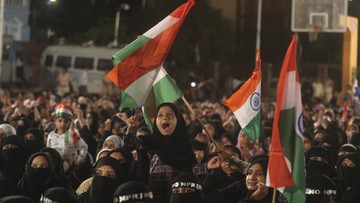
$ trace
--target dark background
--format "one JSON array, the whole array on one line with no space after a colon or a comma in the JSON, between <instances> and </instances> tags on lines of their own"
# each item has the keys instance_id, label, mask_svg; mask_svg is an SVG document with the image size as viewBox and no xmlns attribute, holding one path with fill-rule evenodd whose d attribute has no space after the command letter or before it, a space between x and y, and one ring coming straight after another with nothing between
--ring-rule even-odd
<instances>
[{"instance_id":1,"label":"dark background","mask_svg":"<svg viewBox=\"0 0 360 203\"><path fill-rule=\"evenodd\" d=\"M214 76L215 64L219 64L219 85L225 85L224 79L231 77L244 80L250 76L255 66L255 57L257 0L238 0L238 4L243 6L246 12L239 13L235 27L228 21L221 16L221 12L213 8L207 0L196 0L196 4L190 12L179 32L167 58L165 66L171 76L178 81L199 80L207 79ZM146 0L146 6L142 6L143 0L59 0L51 5L45 0L32 0L32 11L36 10L36 16L31 16L33 29L32 41L50 44L57 43L60 38L65 38L67 44L81 44L92 39L96 46L106 46L113 40L115 16L117 10L121 4L128 3L131 8L127 11L121 10L118 44L124 45L134 40L137 35L141 35L161 20L177 7L187 1L183 0ZM291 30L291 0L263 0L261 36L261 55L264 68L270 67L267 72L273 77L278 77L282 61L293 34ZM341 73L342 45L343 35L338 33L319 33L317 42L309 42L309 33L299 33L298 50L299 69L301 78L314 77L318 74L317 64L326 64L330 67L327 73L333 80L340 79L336 76ZM353 0L348 3L348 14L359 18L360 12L360 1ZM195 48L198 44L201 59L199 63L195 58ZM46 35L46 31L50 27L56 34L49 38ZM196 77L190 76L191 71Z\"/></svg>"}]
</instances>

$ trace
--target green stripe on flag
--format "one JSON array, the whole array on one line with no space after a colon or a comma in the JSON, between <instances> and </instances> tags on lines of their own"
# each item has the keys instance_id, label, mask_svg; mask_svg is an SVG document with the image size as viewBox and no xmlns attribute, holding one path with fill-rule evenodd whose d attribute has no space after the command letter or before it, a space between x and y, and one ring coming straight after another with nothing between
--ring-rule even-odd
<instances>
[{"instance_id":1,"label":"green stripe on flag","mask_svg":"<svg viewBox=\"0 0 360 203\"><path fill-rule=\"evenodd\" d=\"M254 142L258 139L259 139L260 135L260 113L257 113L255 117L249 122L247 126L243 128L245 135L247 135L250 140Z\"/></svg>"},{"instance_id":2,"label":"green stripe on flag","mask_svg":"<svg viewBox=\"0 0 360 203\"><path fill-rule=\"evenodd\" d=\"M119 112L120 111L124 108L135 108L139 107L135 101L130 95L125 92L121 90L120 89L121 96L121 100L119 108Z\"/></svg>"},{"instance_id":3,"label":"green stripe on flag","mask_svg":"<svg viewBox=\"0 0 360 203\"><path fill-rule=\"evenodd\" d=\"M136 51L145 44L152 39L149 38L143 35L141 36L129 44L124 48L119 51L113 55L113 65L115 66L120 63L123 59L127 57Z\"/></svg>"},{"instance_id":4,"label":"green stripe on flag","mask_svg":"<svg viewBox=\"0 0 360 203\"><path fill-rule=\"evenodd\" d=\"M304 159L303 142L300 136L296 134L295 128L296 130L295 122L294 118L296 118L295 113L295 108L290 108L292 109L282 110L280 112L279 129L281 137L281 143L284 154L291 164L292 175L295 185L289 187L285 187L284 194L288 201L294 203L301 202L301 203L305 202L306 197L305 196L305 172Z\"/></svg>"},{"instance_id":5,"label":"green stripe on flag","mask_svg":"<svg viewBox=\"0 0 360 203\"><path fill-rule=\"evenodd\" d=\"M153 93L155 98L155 102L156 106L160 105L161 103L168 102L173 102L183 96L182 92L181 91L176 85L172 78L168 75L167 75L164 77L153 86Z\"/></svg>"}]
</instances>

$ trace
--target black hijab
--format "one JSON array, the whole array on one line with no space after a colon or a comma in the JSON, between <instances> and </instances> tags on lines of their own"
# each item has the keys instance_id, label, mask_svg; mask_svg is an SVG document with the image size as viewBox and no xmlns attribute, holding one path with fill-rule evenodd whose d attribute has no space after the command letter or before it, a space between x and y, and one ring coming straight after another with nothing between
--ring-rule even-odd
<instances>
[{"instance_id":1,"label":"black hijab","mask_svg":"<svg viewBox=\"0 0 360 203\"><path fill-rule=\"evenodd\" d=\"M259 156L254 156L250 161L249 165L247 169L248 171L253 165L257 164L261 164L260 165L266 176L266 171L268 167L269 160L269 156L267 155L257 155ZM250 199L251 195L256 191L252 191L248 190L247 196L246 198ZM272 192L269 192L271 190L270 186L269 188L268 194L269 196L269 193L272 194ZM267 199L267 197L264 198Z\"/></svg>"},{"instance_id":2,"label":"black hijab","mask_svg":"<svg viewBox=\"0 0 360 203\"><path fill-rule=\"evenodd\" d=\"M265 180L266 178L266 171L268 167L269 160L269 156L267 155L258 155L251 158L248 170L254 165L256 164L260 164L261 167L265 174ZM267 195L260 200L255 202L270 203L274 201L272 201L273 195L273 188L270 187L269 186ZM254 202L251 199L252 194L256 191L252 190L253 191L248 190L244 202ZM275 202L284 202L282 201L286 198L279 192L276 193Z\"/></svg>"},{"instance_id":3,"label":"black hijab","mask_svg":"<svg viewBox=\"0 0 360 203\"><path fill-rule=\"evenodd\" d=\"M116 174L116 178L107 177L103 176L99 176L94 173L93 178L92 184L89 189L86 193L84 198L84 202L89 203L113 203L113 195L117 187L124 182L129 181L126 173L126 165L121 163L117 160L109 156L105 156L98 160L95 165L95 170L102 166L107 165L112 167Z\"/></svg>"},{"instance_id":4,"label":"black hijab","mask_svg":"<svg viewBox=\"0 0 360 203\"><path fill-rule=\"evenodd\" d=\"M350 153L340 157L337 163L337 172L340 179L346 188L349 187L351 187L355 185L360 183L360 155L357 153ZM342 166L342 163L344 159L348 159L352 161L354 163L355 167Z\"/></svg>"},{"instance_id":5,"label":"black hijab","mask_svg":"<svg viewBox=\"0 0 360 203\"><path fill-rule=\"evenodd\" d=\"M9 196L1 198L0 197L0 202L3 203L35 203L35 201L33 201L30 197L21 195L11 195L13 196Z\"/></svg>"},{"instance_id":6,"label":"black hijab","mask_svg":"<svg viewBox=\"0 0 360 203\"><path fill-rule=\"evenodd\" d=\"M26 130L28 130L31 126L31 120L28 118L24 116L20 116L17 120L19 121L19 120L23 121L23 124L22 125L18 125L16 128L17 135L23 138L25 135Z\"/></svg>"},{"instance_id":7,"label":"black hijab","mask_svg":"<svg viewBox=\"0 0 360 203\"><path fill-rule=\"evenodd\" d=\"M319 174L311 174L306 176L306 203L314 203L331 202L335 202L337 193L336 188L336 186L332 179L325 175L321 174L317 173Z\"/></svg>"},{"instance_id":8,"label":"black hijab","mask_svg":"<svg viewBox=\"0 0 360 203\"><path fill-rule=\"evenodd\" d=\"M130 181L125 183L124 183L119 186L114 193L114 197L113 195L114 201L112 202L116 203L120 202L125 203L135 203L139 202L150 203L154 203L155 201L153 198L153 194L151 190L144 184L138 181Z\"/></svg>"},{"instance_id":9,"label":"black hijab","mask_svg":"<svg viewBox=\"0 0 360 203\"><path fill-rule=\"evenodd\" d=\"M331 170L330 160L329 155L327 148L319 146L313 146L306 154L306 173L307 175L314 174L323 174L329 177L332 177ZM320 157L324 159L327 163L323 162L324 161L312 160L311 157Z\"/></svg>"},{"instance_id":10,"label":"black hijab","mask_svg":"<svg viewBox=\"0 0 360 203\"><path fill-rule=\"evenodd\" d=\"M171 186L171 190L169 198L169 203L205 203L205 200L203 192L201 183L197 176L191 173L180 173L178 176L173 179ZM182 193L173 192L178 188L187 188L191 190L192 190L192 192Z\"/></svg>"},{"instance_id":11,"label":"black hijab","mask_svg":"<svg viewBox=\"0 0 360 203\"><path fill-rule=\"evenodd\" d=\"M341 185L341 196L338 202L342 203L355 202L359 202L360 196L360 192L359 194L360 188L360 157L358 153L351 153L341 157L337 165L337 171L342 184ZM354 163L355 167L346 166L342 166L342 162L346 158L350 160Z\"/></svg>"},{"instance_id":12,"label":"black hijab","mask_svg":"<svg viewBox=\"0 0 360 203\"><path fill-rule=\"evenodd\" d=\"M345 144L343 144L338 151L337 155L337 159L336 164L338 163L342 156L343 156L350 153L358 153L360 155L357 150L357 149L354 145L347 143Z\"/></svg>"},{"instance_id":13,"label":"black hijab","mask_svg":"<svg viewBox=\"0 0 360 203\"><path fill-rule=\"evenodd\" d=\"M26 160L32 154L38 152L44 147L45 147L44 140L44 135L43 131L37 128L30 128L26 130L24 136L31 133L35 138L34 140L25 140L24 143L24 149L26 156Z\"/></svg>"},{"instance_id":14,"label":"black hijab","mask_svg":"<svg viewBox=\"0 0 360 203\"><path fill-rule=\"evenodd\" d=\"M57 180L55 174L55 170L53 161L50 155L43 152L39 152L32 155L28 160L25 166L25 172L22 178L19 182L19 186L24 192L24 193L32 198L36 201L39 201L41 194L45 191L50 188L59 186L60 187L67 187L67 185L63 185L63 183ZM44 156L48 163L48 167L44 168L34 168L31 166L34 159L39 156Z\"/></svg>"},{"instance_id":15,"label":"black hijab","mask_svg":"<svg viewBox=\"0 0 360 203\"><path fill-rule=\"evenodd\" d=\"M119 152L121 153L124 159L125 160L118 160L122 163L125 164L126 168L126 174L129 174L130 179L134 178L135 174L134 167L134 158L130 151L125 147L118 147L109 151L107 156L110 156L112 153Z\"/></svg>"},{"instance_id":16,"label":"black hijab","mask_svg":"<svg viewBox=\"0 0 360 203\"><path fill-rule=\"evenodd\" d=\"M140 138L142 142L145 149L151 150L155 152L166 164L180 171L192 172L192 167L196 164L196 160L194 154L191 143L188 139L187 132L187 127L185 122L181 113L176 106L172 103L163 103L158 106L156 113L153 129L153 133L148 136L144 136ZM165 106L170 107L173 111L177 119L176 127L172 135L168 136L163 136L160 132L156 124L156 118L161 107Z\"/></svg>"},{"instance_id":17,"label":"black hijab","mask_svg":"<svg viewBox=\"0 0 360 203\"><path fill-rule=\"evenodd\" d=\"M62 187L54 187L45 191L41 197L40 202L41 203L47 203L51 202L62 203L77 203L77 200L76 195L74 192Z\"/></svg>"},{"instance_id":18,"label":"black hijab","mask_svg":"<svg viewBox=\"0 0 360 203\"><path fill-rule=\"evenodd\" d=\"M24 172L25 158L23 150L23 143L22 138L16 135L11 135L4 138L1 147L1 164L0 164L3 175L5 177L12 181L13 183L17 184L18 182L21 178ZM11 148L4 150L3 147L8 144L17 145L17 148Z\"/></svg>"},{"instance_id":19,"label":"black hijab","mask_svg":"<svg viewBox=\"0 0 360 203\"><path fill-rule=\"evenodd\" d=\"M70 186L70 182L68 178L66 176L63 167L63 160L61 156L57 150L53 148L45 147L41 149L40 152L44 152L48 154L49 154L53 161L55 170L54 171L55 175L59 182L62 182L62 185L65 185Z\"/></svg>"}]
</instances>

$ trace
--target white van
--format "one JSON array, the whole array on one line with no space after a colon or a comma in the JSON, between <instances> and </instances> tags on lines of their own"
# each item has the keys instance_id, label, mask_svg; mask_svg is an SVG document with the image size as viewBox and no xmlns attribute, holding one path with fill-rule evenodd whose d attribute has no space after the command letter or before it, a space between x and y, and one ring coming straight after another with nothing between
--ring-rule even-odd
<instances>
[{"instance_id":1,"label":"white van","mask_svg":"<svg viewBox=\"0 0 360 203\"><path fill-rule=\"evenodd\" d=\"M66 67L72 78L72 84L75 91L77 92L80 75L88 67L88 82L87 87L88 93L100 93L102 88L102 81L108 71L113 68L112 55L113 55L120 50L103 47L89 47L66 45L54 45L52 46L48 46L43 52L41 62L44 68L42 80L40 83L41 86L52 89L56 89L57 76L62 68Z\"/></svg>"}]
</instances>

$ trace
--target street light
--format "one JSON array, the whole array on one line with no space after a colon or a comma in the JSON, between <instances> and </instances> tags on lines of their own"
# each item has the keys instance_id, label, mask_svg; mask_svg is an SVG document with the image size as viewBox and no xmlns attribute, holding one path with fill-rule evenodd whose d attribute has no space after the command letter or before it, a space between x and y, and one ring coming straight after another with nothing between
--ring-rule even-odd
<instances>
[{"instance_id":1,"label":"street light","mask_svg":"<svg viewBox=\"0 0 360 203\"><path fill-rule=\"evenodd\" d=\"M130 9L130 8L129 4L125 3L122 4L121 3L116 13L115 26L114 36L113 47L118 47L118 36L119 32L120 18L120 14L121 10L122 10L126 11Z\"/></svg>"}]
</instances>

